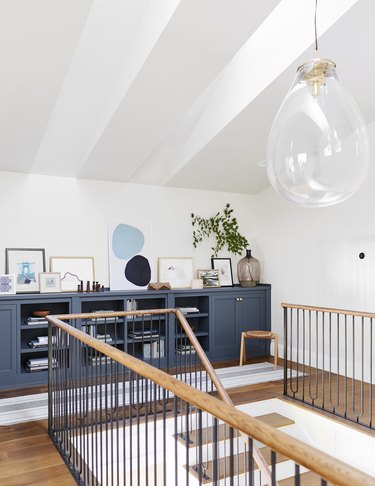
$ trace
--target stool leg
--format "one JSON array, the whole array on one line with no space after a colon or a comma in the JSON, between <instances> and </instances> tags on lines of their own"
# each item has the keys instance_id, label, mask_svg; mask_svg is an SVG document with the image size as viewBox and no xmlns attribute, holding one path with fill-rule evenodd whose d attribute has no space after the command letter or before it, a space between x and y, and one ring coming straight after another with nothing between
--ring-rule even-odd
<instances>
[{"instance_id":1,"label":"stool leg","mask_svg":"<svg viewBox=\"0 0 375 486\"><path fill-rule=\"evenodd\" d=\"M239 365L242 366L243 364L244 355L245 349L245 339L243 331L241 334L241 338L240 355L240 361Z\"/></svg>"},{"instance_id":2,"label":"stool leg","mask_svg":"<svg viewBox=\"0 0 375 486\"><path fill-rule=\"evenodd\" d=\"M274 358L274 367L277 368L278 362L278 335L275 335L274 341L275 340Z\"/></svg>"}]
</instances>

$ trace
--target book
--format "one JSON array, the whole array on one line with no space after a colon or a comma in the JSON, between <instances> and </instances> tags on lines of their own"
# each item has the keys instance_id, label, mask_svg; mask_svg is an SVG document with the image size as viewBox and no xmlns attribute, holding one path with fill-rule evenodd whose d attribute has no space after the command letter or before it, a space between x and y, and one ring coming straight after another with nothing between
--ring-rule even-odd
<instances>
[{"instance_id":1,"label":"book","mask_svg":"<svg viewBox=\"0 0 375 486\"><path fill-rule=\"evenodd\" d=\"M183 314L194 313L199 313L199 308L195 307L180 307L178 308Z\"/></svg>"}]
</instances>

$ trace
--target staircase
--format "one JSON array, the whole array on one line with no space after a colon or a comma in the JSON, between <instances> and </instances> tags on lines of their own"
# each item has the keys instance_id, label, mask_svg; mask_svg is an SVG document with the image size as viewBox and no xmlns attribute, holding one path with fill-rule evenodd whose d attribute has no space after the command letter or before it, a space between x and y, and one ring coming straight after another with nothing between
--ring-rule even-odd
<instances>
[{"instance_id":1,"label":"staircase","mask_svg":"<svg viewBox=\"0 0 375 486\"><path fill-rule=\"evenodd\" d=\"M212 458L214 447L215 437L214 426L208 425L199 432L197 429L190 431L188 444L186 444L186 436L178 436L177 439L181 446L189 449L189 464L184 464L184 469L189 471L190 475L189 484L202 484L209 485L217 481L219 485L232 484L244 486L249 485L250 467L249 453L239 432L235 430L230 434L230 429L224 424L219 424L216 430L216 459ZM277 454L275 459L276 467L276 481L281 486L295 486L295 463L281 454ZM256 417L262 422L276 428L294 427L294 421L278 413L270 413ZM300 485L305 486L321 486L321 480L319 476L301 467L300 472ZM271 467L272 459L271 449L256 443L267 464ZM254 464L254 485L266 484L256 464ZM202 458L201 462L196 460L198 455L197 444L201 444L201 452ZM234 482L230 482L233 476Z\"/></svg>"}]
</instances>

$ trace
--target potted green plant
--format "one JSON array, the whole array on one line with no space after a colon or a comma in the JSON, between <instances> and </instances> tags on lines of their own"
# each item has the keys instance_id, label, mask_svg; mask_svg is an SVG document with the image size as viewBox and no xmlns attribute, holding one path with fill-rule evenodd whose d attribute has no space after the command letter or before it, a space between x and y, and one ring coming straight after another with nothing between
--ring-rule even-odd
<instances>
[{"instance_id":1,"label":"potted green plant","mask_svg":"<svg viewBox=\"0 0 375 486\"><path fill-rule=\"evenodd\" d=\"M191 215L193 230L193 244L194 248L206 238L210 238L212 235L215 239L215 245L211 247L213 252L212 257L217 257L218 253L226 247L230 253L241 255L249 244L247 239L237 231L239 228L237 220L233 215L233 210L228 202L223 211L217 213L213 216L208 218L204 218L193 213Z\"/></svg>"}]
</instances>

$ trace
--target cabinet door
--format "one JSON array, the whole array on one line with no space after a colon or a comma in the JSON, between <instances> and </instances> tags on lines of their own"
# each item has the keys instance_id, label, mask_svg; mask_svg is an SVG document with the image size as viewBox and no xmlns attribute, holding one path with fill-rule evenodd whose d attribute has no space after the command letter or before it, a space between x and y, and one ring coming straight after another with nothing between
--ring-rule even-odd
<instances>
[{"instance_id":1,"label":"cabinet door","mask_svg":"<svg viewBox=\"0 0 375 486\"><path fill-rule=\"evenodd\" d=\"M16 354L17 350L16 339L16 305L9 304L9 305L4 304L0 306L0 337L1 335L0 344L0 387L6 387L14 384L16 375Z\"/></svg>"},{"instance_id":2,"label":"cabinet door","mask_svg":"<svg viewBox=\"0 0 375 486\"><path fill-rule=\"evenodd\" d=\"M238 328L236 324L237 318L238 306L239 302L237 296L230 295L226 296L218 296L213 297L213 309L210 328L211 340L212 345L211 347L212 351L210 354L211 359L218 360L239 357L239 349Z\"/></svg>"},{"instance_id":3,"label":"cabinet door","mask_svg":"<svg viewBox=\"0 0 375 486\"><path fill-rule=\"evenodd\" d=\"M268 326L266 320L266 308L265 293L255 293L251 295L239 295L238 316L238 336L240 340L241 332L253 330L267 330ZM265 356L269 354L269 340L264 340L246 339L246 351L248 357Z\"/></svg>"}]
</instances>

